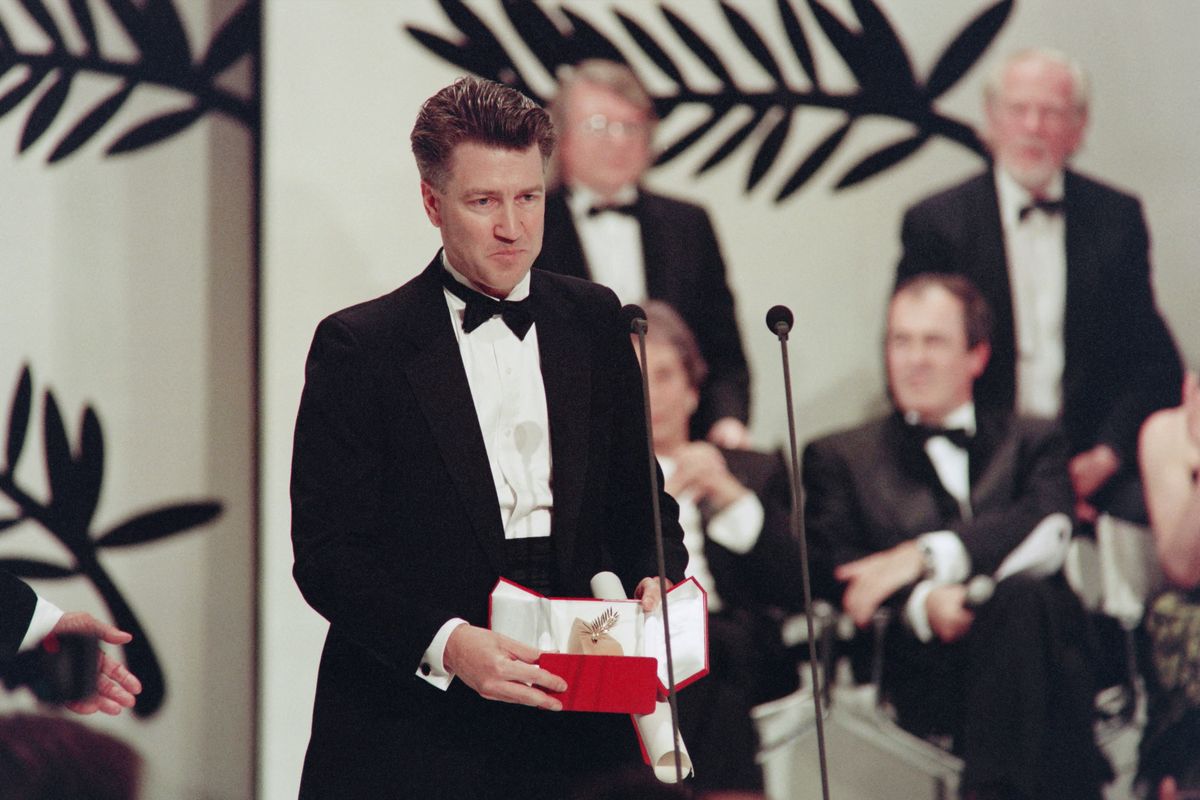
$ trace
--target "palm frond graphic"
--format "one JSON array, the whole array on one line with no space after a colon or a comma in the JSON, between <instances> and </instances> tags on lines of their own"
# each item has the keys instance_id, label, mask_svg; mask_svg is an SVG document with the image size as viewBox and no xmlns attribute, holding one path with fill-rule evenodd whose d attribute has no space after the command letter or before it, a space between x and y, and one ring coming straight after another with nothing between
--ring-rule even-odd
<instances>
[{"instance_id":1,"label":"palm frond graphic","mask_svg":"<svg viewBox=\"0 0 1200 800\"><path fill-rule=\"evenodd\" d=\"M99 560L100 551L152 542L209 523L222 512L222 503L211 501L184 502L139 513L104 532L91 534L92 520L99 500L104 468L104 442L99 418L89 405L83 409L78 443L72 444L53 392L43 394L43 440L49 499L43 503L18 481L16 471L26 441L32 405L32 380L29 366L24 367L14 392L9 418L4 464L0 471L0 491L16 509L11 516L0 519L0 535L26 522L36 523L61 544L74 560L66 566L28 558L0 558L0 568L26 579L60 579L81 576L88 578L109 610L114 625L132 634L134 639L123 647L128 668L142 680L143 688L134 708L136 716L151 716L161 707L166 691L165 678L150 639L127 600Z\"/></svg>"},{"instance_id":2,"label":"palm frond graphic","mask_svg":"<svg viewBox=\"0 0 1200 800\"><path fill-rule=\"evenodd\" d=\"M673 92L654 95L656 111L664 121L678 107L700 105L708 110L704 118L662 149L655 164L664 164L697 146L736 108L750 110L750 119L720 141L695 171L699 176L744 148L754 149L744 188L748 194L780 164L780 157L803 107L840 111L845 120L788 169L774 200L780 203L795 194L844 146L856 122L869 116L887 117L911 124L910 134L860 157L834 184L838 190L859 184L906 160L934 137L943 137L983 156L986 151L970 125L939 113L934 104L980 60L1011 14L1015 0L1000 0L987 7L951 38L922 82L903 43L880 5L872 0L849 0L858 24L851 27L819 0L804 0L816 26L844 63L857 85L853 91L837 92L827 89L810 45L810 33L790 0L777 0L778 24L784 31L797 67L810 84L801 90L789 84L781 62L748 16L724 0L717 3L727 24L745 52L771 81L766 90L744 91L727 62L699 30L669 4L652 5L682 44L720 84L716 89L698 89L663 46L640 21L618 9L611 11L630 39L622 47L636 47L673 86ZM543 3L497 0L514 32L527 51L522 61L538 64L553 76L559 67L590 58L606 58L636 67L619 44L565 4L548 11ZM462 0L439 0L439 6L462 35L455 41L410 24L403 29L432 54L471 73L514 86L539 102L544 102L528 81L529 65L523 70L491 27Z\"/></svg>"},{"instance_id":3,"label":"palm frond graphic","mask_svg":"<svg viewBox=\"0 0 1200 800\"><path fill-rule=\"evenodd\" d=\"M126 153L153 145L183 131L211 111L226 116L257 133L259 122L259 104L256 94L246 99L218 85L220 76L245 56L257 58L259 35L258 0L249 0L225 20L200 58L194 61L186 30L173 0L66 0L65 11L53 15L44 0L19 0L20 11L0 12L0 78L12 77L0 95L0 118L13 111L42 88L29 107L17 147L22 154L45 135L64 110L67 99L79 77L86 74L110 78L107 93L62 134L47 157L48 164L59 162L77 151L111 122L139 87L151 85L172 90L185 98L184 103L128 126L106 147L106 155ZM99 7L117 23L137 55L134 61L107 58L93 8ZM10 30L19 24L28 29L31 23L44 41L40 46L20 46Z\"/></svg>"}]
</instances>

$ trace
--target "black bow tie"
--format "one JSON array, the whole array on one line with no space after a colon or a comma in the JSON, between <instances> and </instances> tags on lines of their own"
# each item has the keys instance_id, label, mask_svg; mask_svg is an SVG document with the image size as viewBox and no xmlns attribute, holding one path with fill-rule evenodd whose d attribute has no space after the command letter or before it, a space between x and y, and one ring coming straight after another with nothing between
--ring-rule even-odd
<instances>
[{"instance_id":1,"label":"black bow tie","mask_svg":"<svg viewBox=\"0 0 1200 800\"><path fill-rule=\"evenodd\" d=\"M1064 204L1062 199L1053 200L1049 199L1034 199L1028 204L1022 207L1019 211L1018 217L1019 221L1023 221L1035 210L1039 210L1048 215L1058 215L1064 213Z\"/></svg>"},{"instance_id":2,"label":"black bow tie","mask_svg":"<svg viewBox=\"0 0 1200 800\"><path fill-rule=\"evenodd\" d=\"M500 316L509 329L522 341L533 323L533 318L530 309L530 301L528 297L520 301L497 300L472 289L455 280L448 272L443 271L443 285L453 294L466 303L463 325L464 333L470 333L492 317Z\"/></svg>"},{"instance_id":3,"label":"black bow tie","mask_svg":"<svg viewBox=\"0 0 1200 800\"><path fill-rule=\"evenodd\" d=\"M587 216L590 218L606 212L610 212L634 216L636 211L636 203L629 203L618 205L599 205L590 207L587 212Z\"/></svg>"},{"instance_id":4,"label":"black bow tie","mask_svg":"<svg viewBox=\"0 0 1200 800\"><path fill-rule=\"evenodd\" d=\"M946 428L917 424L910 426L915 435L923 443L934 437L942 436L961 449L967 449L973 436L964 428Z\"/></svg>"}]
</instances>

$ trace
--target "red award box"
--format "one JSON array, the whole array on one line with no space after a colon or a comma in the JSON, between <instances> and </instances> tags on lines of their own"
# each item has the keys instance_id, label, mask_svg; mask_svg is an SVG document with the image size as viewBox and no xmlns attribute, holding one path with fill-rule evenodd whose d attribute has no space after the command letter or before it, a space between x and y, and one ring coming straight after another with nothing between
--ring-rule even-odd
<instances>
[{"instance_id":1,"label":"red award box","mask_svg":"<svg viewBox=\"0 0 1200 800\"><path fill-rule=\"evenodd\" d=\"M651 714L660 695L666 695L665 645L661 612L644 614L639 601L586 598L549 598L502 578L493 590L490 600L491 629L543 651L538 665L566 680L568 687L564 693L548 693L562 700L564 710L640 714ZM677 690L708 673L706 593L690 578L669 590L667 598L672 632L672 650Z\"/></svg>"}]
</instances>

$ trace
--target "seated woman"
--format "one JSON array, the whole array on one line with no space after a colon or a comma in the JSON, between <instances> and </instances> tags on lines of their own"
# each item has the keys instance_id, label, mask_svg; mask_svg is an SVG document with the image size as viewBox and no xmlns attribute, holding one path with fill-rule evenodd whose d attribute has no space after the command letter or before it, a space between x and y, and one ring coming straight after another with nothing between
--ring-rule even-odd
<instances>
[{"instance_id":1,"label":"seated woman","mask_svg":"<svg viewBox=\"0 0 1200 800\"><path fill-rule=\"evenodd\" d=\"M1151 604L1144 623L1152 647L1148 721L1141 741L1138 782L1148 792L1157 786L1162 797L1171 797L1178 790L1200 789L1200 561L1200 406L1200 386L1194 373L1185 377L1182 405L1154 413L1142 427L1139 445L1140 467L1159 560L1169 586Z\"/></svg>"},{"instance_id":2,"label":"seated woman","mask_svg":"<svg viewBox=\"0 0 1200 800\"><path fill-rule=\"evenodd\" d=\"M705 792L722 791L722 797L761 796L762 774L754 759L758 744L748 712L753 705L788 694L799 686L797 666L780 641L779 611L803 608L799 547L789 532L790 498L788 471L780 454L724 449L689 438L689 421L697 406L706 368L691 331L670 306L653 300L644 305L647 317L646 358L654 447L666 480L665 489L678 501L689 559L687 575L696 579L708 594L710 674L678 694L683 737L696 768L696 787L703 797L717 797Z\"/></svg>"}]
</instances>

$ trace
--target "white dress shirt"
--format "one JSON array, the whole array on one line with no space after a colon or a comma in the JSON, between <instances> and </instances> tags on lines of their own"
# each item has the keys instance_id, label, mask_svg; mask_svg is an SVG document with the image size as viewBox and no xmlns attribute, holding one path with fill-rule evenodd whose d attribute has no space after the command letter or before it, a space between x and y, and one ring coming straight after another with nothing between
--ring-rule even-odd
<instances>
[{"instance_id":1,"label":"white dress shirt","mask_svg":"<svg viewBox=\"0 0 1200 800\"><path fill-rule=\"evenodd\" d=\"M549 537L553 499L550 483L551 467L548 414L543 380L540 365L536 323L529 330L523 340L518 338L497 315L467 334L462 327L466 303L448 290L443 290L479 422L500 507L501 522L507 539ZM442 625L424 655L416 674L436 686L446 689L454 676L443 663L445 645L454 629L467 622L457 617ZM517 302L528 297L530 279L528 272L505 299ZM470 283L448 263L443 252L442 262L452 278L469 287Z\"/></svg>"},{"instance_id":2,"label":"white dress shirt","mask_svg":"<svg viewBox=\"0 0 1200 800\"><path fill-rule=\"evenodd\" d=\"M1053 419L1061 412L1061 384L1064 362L1063 327L1066 299L1066 256L1064 216L1034 209L1020 220L1020 210L1032 202L1032 195L1001 169L996 169L995 180L1001 216L1011 289L1016 340L1016 409L1022 415ZM1058 200L1063 197L1063 178L1061 172L1049 185L1045 199Z\"/></svg>"},{"instance_id":3,"label":"white dress shirt","mask_svg":"<svg viewBox=\"0 0 1200 800\"><path fill-rule=\"evenodd\" d=\"M628 214L612 211L589 215L589 209L601 203L601 197L585 187L572 186L566 198L592 280L614 290L622 304L642 303L647 297L641 233L638 221ZM629 186L620 190L612 197L604 201L604 205L624 205L632 203L637 199L637 187Z\"/></svg>"}]
</instances>

